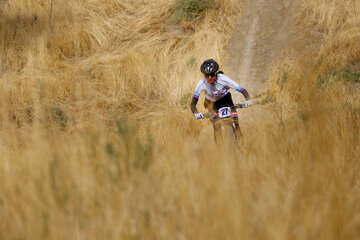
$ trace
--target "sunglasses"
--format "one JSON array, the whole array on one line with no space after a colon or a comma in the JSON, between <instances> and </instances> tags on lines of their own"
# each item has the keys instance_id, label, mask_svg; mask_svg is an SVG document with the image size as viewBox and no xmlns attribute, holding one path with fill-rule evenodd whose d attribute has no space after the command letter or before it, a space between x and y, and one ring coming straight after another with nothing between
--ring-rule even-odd
<instances>
[{"instance_id":1,"label":"sunglasses","mask_svg":"<svg viewBox=\"0 0 360 240\"><path fill-rule=\"evenodd\" d=\"M210 77L212 78L217 75L214 73L211 74L205 74L203 75L207 78L211 78Z\"/></svg>"}]
</instances>

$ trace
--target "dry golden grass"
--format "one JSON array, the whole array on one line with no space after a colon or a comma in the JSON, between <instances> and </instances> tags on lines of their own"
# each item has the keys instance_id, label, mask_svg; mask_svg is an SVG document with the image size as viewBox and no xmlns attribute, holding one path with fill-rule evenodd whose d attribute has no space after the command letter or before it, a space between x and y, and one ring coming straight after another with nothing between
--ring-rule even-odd
<instances>
[{"instance_id":1,"label":"dry golden grass","mask_svg":"<svg viewBox=\"0 0 360 240\"><path fill-rule=\"evenodd\" d=\"M224 63L226 59L225 47L240 11L239 1L223 0L218 10L208 12L204 19L193 23L172 23L173 2L164 0L120 1L102 0L54 2L50 19L51 1L27 1L13 0L3 5L0 23L1 43L0 104L0 239L358 239L360 235L360 163L359 90L340 75L326 75L332 71L350 66L353 71L358 71L360 46L358 39L359 1L304 1L299 15L297 49L274 68L270 84L275 101L272 118L261 117L242 126L246 138L240 150L230 145L215 146L212 139L212 129L208 122L195 121L187 107L199 75L199 66L204 59L212 57Z\"/></svg>"}]
</instances>

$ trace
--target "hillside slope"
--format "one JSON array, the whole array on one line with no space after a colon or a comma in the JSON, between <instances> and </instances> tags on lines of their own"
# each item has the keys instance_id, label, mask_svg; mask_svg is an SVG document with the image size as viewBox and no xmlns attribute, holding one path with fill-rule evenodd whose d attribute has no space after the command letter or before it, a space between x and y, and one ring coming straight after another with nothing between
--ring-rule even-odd
<instances>
[{"instance_id":1,"label":"hillside slope","mask_svg":"<svg viewBox=\"0 0 360 240\"><path fill-rule=\"evenodd\" d=\"M301 2L300 0L291 0L293 1L283 0L257 1L245 0L243 8L244 14L240 20L234 33L232 39L229 49L230 56L228 62L229 74L236 79L254 95L256 95L264 91L266 87L266 81L269 80L273 64L283 52L285 50L291 47L291 31L294 30L296 14Z\"/></svg>"},{"instance_id":2,"label":"hillside slope","mask_svg":"<svg viewBox=\"0 0 360 240\"><path fill-rule=\"evenodd\" d=\"M360 0L301 0L301 7L296 0L242 1L237 0L205 1L131 0L53 1L1 0L0 40L0 239L204 239L208 240L229 239L357 239L360 234L360 162L360 93L355 86L359 83L360 35ZM201 77L199 67L206 58L217 59L225 72L249 90L257 103L251 108L241 109L240 122L245 137L240 145L235 145L226 138L222 144L214 144L211 122L196 120L190 111L189 106L195 86ZM198 11L196 3L214 4L189 19L179 18L181 12ZM202 93L198 106L204 112ZM190 3L178 9L176 3ZM244 101L241 94L237 94L238 102Z\"/></svg>"}]
</instances>

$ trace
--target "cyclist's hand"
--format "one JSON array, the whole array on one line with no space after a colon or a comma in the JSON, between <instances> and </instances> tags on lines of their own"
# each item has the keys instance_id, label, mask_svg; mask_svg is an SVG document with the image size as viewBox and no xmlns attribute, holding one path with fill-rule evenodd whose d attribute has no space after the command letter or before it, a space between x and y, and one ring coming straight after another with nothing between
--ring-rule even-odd
<instances>
[{"instance_id":1,"label":"cyclist's hand","mask_svg":"<svg viewBox=\"0 0 360 240\"><path fill-rule=\"evenodd\" d=\"M244 102L246 103L244 104L246 108L252 106L253 104L252 100L248 100Z\"/></svg>"},{"instance_id":2,"label":"cyclist's hand","mask_svg":"<svg viewBox=\"0 0 360 240\"><path fill-rule=\"evenodd\" d=\"M194 115L196 119L203 119L204 117L204 115L202 113L196 112L195 111Z\"/></svg>"}]
</instances>

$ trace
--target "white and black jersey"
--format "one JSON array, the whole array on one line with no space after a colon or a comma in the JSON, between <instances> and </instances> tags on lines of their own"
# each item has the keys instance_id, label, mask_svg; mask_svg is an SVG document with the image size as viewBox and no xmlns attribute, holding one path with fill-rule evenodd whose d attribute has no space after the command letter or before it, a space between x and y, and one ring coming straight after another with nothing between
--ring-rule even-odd
<instances>
[{"instance_id":1,"label":"white and black jersey","mask_svg":"<svg viewBox=\"0 0 360 240\"><path fill-rule=\"evenodd\" d=\"M217 78L215 82L212 84L207 81L205 77L202 78L198 83L195 90L194 97L199 99L199 96L204 90L205 94L205 98L214 102L222 98L223 97L228 93L231 88L241 92L243 91L243 88L238 84L234 81L225 75L223 74L217 74Z\"/></svg>"},{"instance_id":2,"label":"white and black jersey","mask_svg":"<svg viewBox=\"0 0 360 240\"><path fill-rule=\"evenodd\" d=\"M250 97L247 91L237 83L225 75L220 73L219 72L216 76L216 80L213 84L208 82L206 78L204 77L199 81L195 89L195 90L191 104L191 108L192 112L196 112L196 105L198 101L199 96L203 91L205 94L205 98L211 102L215 102L221 99L228 94L230 89L234 89L242 93L247 101Z\"/></svg>"}]
</instances>

